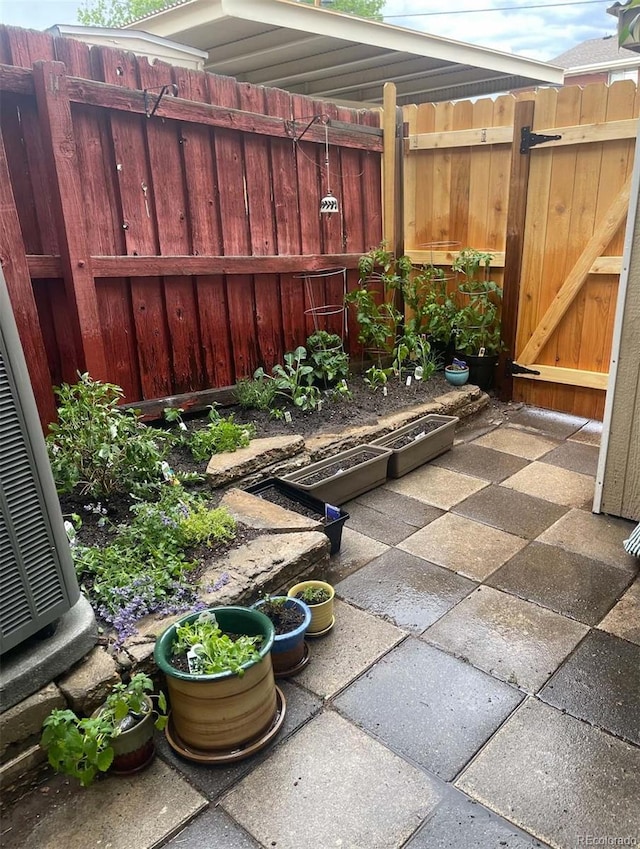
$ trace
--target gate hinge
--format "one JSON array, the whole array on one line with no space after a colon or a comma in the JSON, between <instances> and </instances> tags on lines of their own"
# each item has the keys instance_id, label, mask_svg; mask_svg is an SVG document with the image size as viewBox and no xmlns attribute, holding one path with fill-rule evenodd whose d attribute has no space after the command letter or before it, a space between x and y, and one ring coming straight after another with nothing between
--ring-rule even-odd
<instances>
[{"instance_id":1,"label":"gate hinge","mask_svg":"<svg viewBox=\"0 0 640 849\"><path fill-rule=\"evenodd\" d=\"M505 366L506 374L512 376L520 374L527 374L540 375L540 371L530 369L517 363L510 359L505 360Z\"/></svg>"},{"instance_id":2,"label":"gate hinge","mask_svg":"<svg viewBox=\"0 0 640 849\"><path fill-rule=\"evenodd\" d=\"M561 140L562 136L560 135L551 135L539 134L531 131L531 127L527 126L521 128L521 135L520 154L528 154L531 148L538 145L551 141Z\"/></svg>"}]
</instances>

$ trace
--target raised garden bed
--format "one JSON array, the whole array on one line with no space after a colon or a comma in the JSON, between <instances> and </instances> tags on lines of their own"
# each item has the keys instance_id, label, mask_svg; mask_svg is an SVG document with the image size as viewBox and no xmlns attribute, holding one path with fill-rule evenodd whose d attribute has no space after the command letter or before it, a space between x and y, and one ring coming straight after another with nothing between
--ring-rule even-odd
<instances>
[{"instance_id":1,"label":"raised garden bed","mask_svg":"<svg viewBox=\"0 0 640 849\"><path fill-rule=\"evenodd\" d=\"M277 478L270 478L248 487L246 491L287 509L323 523L323 529L331 544L330 554L335 554L340 550L343 526L349 517L348 513L332 505L328 505L323 501ZM331 518L331 511L327 512L327 505L340 513L337 518Z\"/></svg>"},{"instance_id":2,"label":"raised garden bed","mask_svg":"<svg viewBox=\"0 0 640 849\"><path fill-rule=\"evenodd\" d=\"M392 451L388 464L388 477L398 478L450 449L453 444L455 427L459 419L453 416L445 416L430 414L373 441L371 445L386 447Z\"/></svg>"}]
</instances>

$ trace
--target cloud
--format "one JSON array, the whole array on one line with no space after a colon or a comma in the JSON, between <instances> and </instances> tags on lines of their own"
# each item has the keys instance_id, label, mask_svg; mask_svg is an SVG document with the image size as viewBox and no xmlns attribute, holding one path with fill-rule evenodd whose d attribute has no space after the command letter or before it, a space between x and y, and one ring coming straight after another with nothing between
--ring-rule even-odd
<instances>
[{"instance_id":1,"label":"cloud","mask_svg":"<svg viewBox=\"0 0 640 849\"><path fill-rule=\"evenodd\" d=\"M443 14L421 17L401 17L425 12L439 12L448 7L435 0L387 0L383 12L386 22L458 40L543 60L548 60L564 52L576 44L591 38L598 38L616 31L616 20L605 12L609 2L567 6L554 6L544 9L480 12L465 14ZM545 0L465 0L455 8L480 9L514 7L541 3ZM548 0L551 4L561 0Z\"/></svg>"}]
</instances>

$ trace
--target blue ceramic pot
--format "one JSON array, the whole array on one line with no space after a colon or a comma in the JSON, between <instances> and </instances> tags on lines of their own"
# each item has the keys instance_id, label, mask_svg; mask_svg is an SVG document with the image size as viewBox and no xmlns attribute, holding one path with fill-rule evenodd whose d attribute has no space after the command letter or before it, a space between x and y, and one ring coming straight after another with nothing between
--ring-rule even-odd
<instances>
[{"instance_id":1,"label":"blue ceramic pot","mask_svg":"<svg viewBox=\"0 0 640 849\"><path fill-rule=\"evenodd\" d=\"M276 634L271 650L271 655L275 675L289 674L303 662L305 654L305 634L311 621L311 611L308 605L300 599L288 597L273 597L285 599L284 606L288 608L297 608L304 614L304 621L294 630L282 635ZM258 610L265 604L264 600L260 600L253 607Z\"/></svg>"},{"instance_id":2,"label":"blue ceramic pot","mask_svg":"<svg viewBox=\"0 0 640 849\"><path fill-rule=\"evenodd\" d=\"M461 371L459 370L454 370L449 367L445 367L445 378L451 385L460 386L466 384L469 378L469 369Z\"/></svg>"}]
</instances>

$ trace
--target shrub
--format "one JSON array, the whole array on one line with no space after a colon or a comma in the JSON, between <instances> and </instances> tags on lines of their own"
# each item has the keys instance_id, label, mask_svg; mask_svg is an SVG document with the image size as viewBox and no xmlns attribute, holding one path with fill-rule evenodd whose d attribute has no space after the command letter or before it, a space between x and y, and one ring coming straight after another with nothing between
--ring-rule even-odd
<instances>
[{"instance_id":1,"label":"shrub","mask_svg":"<svg viewBox=\"0 0 640 849\"><path fill-rule=\"evenodd\" d=\"M207 427L191 432L185 439L194 459L201 461L206 460L214 454L235 451L239 448L248 446L251 439L255 434L255 427L251 424L235 424L233 413L224 418L212 407L209 414L209 423Z\"/></svg>"},{"instance_id":2,"label":"shrub","mask_svg":"<svg viewBox=\"0 0 640 849\"><path fill-rule=\"evenodd\" d=\"M81 494L89 494L95 498L108 497L116 493L147 494L162 482L162 462L168 451L170 439L164 432L145 426L135 411L119 409L118 405L123 396L122 390L116 385L93 380L84 372L76 385L64 384L55 390L59 399L58 422L50 425L47 444L54 479L59 492L66 493L78 488Z\"/></svg>"}]
</instances>

